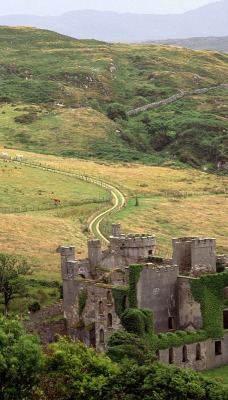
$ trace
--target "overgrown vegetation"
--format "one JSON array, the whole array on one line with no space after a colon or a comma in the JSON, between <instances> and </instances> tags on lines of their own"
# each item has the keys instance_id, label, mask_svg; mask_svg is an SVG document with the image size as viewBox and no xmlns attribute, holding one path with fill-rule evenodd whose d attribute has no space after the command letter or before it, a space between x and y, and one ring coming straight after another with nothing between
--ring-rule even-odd
<instances>
[{"instance_id":1,"label":"overgrown vegetation","mask_svg":"<svg viewBox=\"0 0 228 400\"><path fill-rule=\"evenodd\" d=\"M223 336L224 329L223 322L223 310L228 304L227 300L224 297L224 288L228 286L228 272L223 272L223 273L208 275L201 276L199 279L190 281L191 289L194 299L199 303L200 303L203 320L203 326L207 333L208 337L214 338L218 338Z\"/></svg>"},{"instance_id":2,"label":"overgrown vegetation","mask_svg":"<svg viewBox=\"0 0 228 400\"><path fill-rule=\"evenodd\" d=\"M58 342L48 346L42 350L34 336L25 334L19 321L9 320L2 317L0 323L0 345L1 355L0 386L1 400L69 400L73 399L82 400L113 400L117 399L124 400L130 399L135 400L143 399L170 400L171 397L180 400L194 398L194 400L227 400L227 391L221 384L194 372L156 362L149 350L146 343L141 339L123 331L110 340L110 355L117 358L114 363L107 355L96 353L94 349L87 347L81 343L76 344L65 338L59 338Z\"/></svg>"}]
</instances>

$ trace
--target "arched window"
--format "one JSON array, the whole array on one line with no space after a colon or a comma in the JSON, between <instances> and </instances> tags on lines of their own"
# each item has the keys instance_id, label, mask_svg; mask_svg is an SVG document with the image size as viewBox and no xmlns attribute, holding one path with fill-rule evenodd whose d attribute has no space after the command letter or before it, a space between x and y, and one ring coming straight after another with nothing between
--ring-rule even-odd
<instances>
[{"instance_id":1,"label":"arched window","mask_svg":"<svg viewBox=\"0 0 228 400\"><path fill-rule=\"evenodd\" d=\"M112 298L111 293L109 290L107 293L107 302L108 304L112 304Z\"/></svg>"},{"instance_id":2,"label":"arched window","mask_svg":"<svg viewBox=\"0 0 228 400\"><path fill-rule=\"evenodd\" d=\"M201 360L201 347L199 342L196 346L196 361Z\"/></svg>"},{"instance_id":3,"label":"arched window","mask_svg":"<svg viewBox=\"0 0 228 400\"><path fill-rule=\"evenodd\" d=\"M109 313L107 317L108 327L112 327L112 314Z\"/></svg>"},{"instance_id":4,"label":"arched window","mask_svg":"<svg viewBox=\"0 0 228 400\"><path fill-rule=\"evenodd\" d=\"M102 329L100 329L100 334L99 332L100 339L100 343L103 344L104 342L104 330Z\"/></svg>"},{"instance_id":5,"label":"arched window","mask_svg":"<svg viewBox=\"0 0 228 400\"><path fill-rule=\"evenodd\" d=\"M174 364L174 351L172 347L170 348L169 349L169 364Z\"/></svg>"},{"instance_id":6,"label":"arched window","mask_svg":"<svg viewBox=\"0 0 228 400\"><path fill-rule=\"evenodd\" d=\"M99 314L102 315L103 315L103 310L104 312L103 307L103 302L101 301L99 301Z\"/></svg>"},{"instance_id":7,"label":"arched window","mask_svg":"<svg viewBox=\"0 0 228 400\"><path fill-rule=\"evenodd\" d=\"M182 362L187 362L188 361L187 356L187 347L185 344L182 349Z\"/></svg>"}]
</instances>

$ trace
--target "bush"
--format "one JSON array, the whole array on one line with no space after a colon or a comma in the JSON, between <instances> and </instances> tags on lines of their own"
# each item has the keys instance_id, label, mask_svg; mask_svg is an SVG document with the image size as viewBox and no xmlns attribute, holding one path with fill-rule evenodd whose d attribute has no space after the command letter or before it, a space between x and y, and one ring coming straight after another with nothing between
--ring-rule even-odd
<instances>
[{"instance_id":1,"label":"bush","mask_svg":"<svg viewBox=\"0 0 228 400\"><path fill-rule=\"evenodd\" d=\"M116 120L114 119L120 118L124 120L127 120L128 118L127 114L123 105L118 103L113 103L107 107L107 116L112 120Z\"/></svg>"},{"instance_id":2,"label":"bush","mask_svg":"<svg viewBox=\"0 0 228 400\"><path fill-rule=\"evenodd\" d=\"M36 301L32 303L33 304L28 305L28 310L31 312L35 312L39 310L40 310L41 306L40 306L39 302Z\"/></svg>"}]
</instances>

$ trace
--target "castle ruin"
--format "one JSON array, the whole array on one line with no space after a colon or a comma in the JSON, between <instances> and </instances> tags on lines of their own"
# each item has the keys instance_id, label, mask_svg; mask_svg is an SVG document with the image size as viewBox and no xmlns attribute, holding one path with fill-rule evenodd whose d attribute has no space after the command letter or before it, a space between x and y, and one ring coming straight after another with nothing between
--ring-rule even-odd
<instances>
[{"instance_id":1,"label":"castle ruin","mask_svg":"<svg viewBox=\"0 0 228 400\"><path fill-rule=\"evenodd\" d=\"M125 310L136 308L140 311L144 309L150 310L153 314L153 334L156 341L156 353L158 358L164 362L181 366L185 368L192 367L198 371L211 368L228 363L228 271L221 273L216 273L216 263L218 259L225 265L226 257L216 257L216 240L212 238L202 238L196 237L176 238L172 240L173 250L172 259L164 259L154 256L156 236L148 234L133 234L125 235L120 233L120 224L113 224L108 248L102 252L100 240L88 240L88 258L81 260L75 259L75 246L60 247L63 288L63 304L68 334L76 341L80 340L89 346L95 347L100 352L105 351L107 338L118 329L122 327L121 316ZM217 328L211 328L210 321L213 316L213 304L216 300L211 290L211 279L217 284L220 298L219 306L215 307ZM137 269L137 283L132 278L132 270ZM167 349L164 345L164 337L167 338ZM131 297L133 292L136 293L135 298ZM177 341L178 333L181 340ZM115 296L118 291L119 297Z\"/></svg>"}]
</instances>

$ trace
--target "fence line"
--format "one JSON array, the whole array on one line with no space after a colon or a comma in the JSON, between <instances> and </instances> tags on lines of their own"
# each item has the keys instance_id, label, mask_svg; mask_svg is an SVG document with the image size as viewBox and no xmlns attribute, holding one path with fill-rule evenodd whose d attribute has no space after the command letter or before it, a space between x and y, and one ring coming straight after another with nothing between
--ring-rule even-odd
<instances>
[{"instance_id":1,"label":"fence line","mask_svg":"<svg viewBox=\"0 0 228 400\"><path fill-rule=\"evenodd\" d=\"M10 214L27 212L32 211L39 211L63 208L71 206L77 206L85 204L100 203L111 202L111 190L109 185L95 178L75 172L70 171L66 171L40 163L21 160L19 161L13 158L10 161L36 168L67 176L71 176L81 180L96 184L106 189L109 193L109 198L107 199L103 198L97 199L92 198L74 202L72 201L67 203L55 205L54 203L48 203L48 204L29 207L25 206L13 207L12 206L8 207L0 207L0 212L4 214Z\"/></svg>"},{"instance_id":2,"label":"fence line","mask_svg":"<svg viewBox=\"0 0 228 400\"><path fill-rule=\"evenodd\" d=\"M101 203L106 203L110 202L110 198L105 199L104 197L102 198L92 199L86 199L82 201L77 201L73 202L73 201L62 204L54 205L54 203L51 203L34 206L29 207L25 206L11 207L13 206L7 207L0 207L0 213L5 214L13 214L26 212L35 211L40 211L57 209L61 209L72 206L78 206L86 204Z\"/></svg>"}]
</instances>

